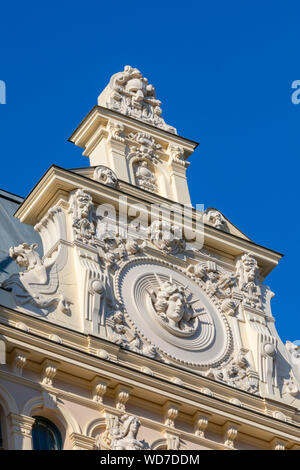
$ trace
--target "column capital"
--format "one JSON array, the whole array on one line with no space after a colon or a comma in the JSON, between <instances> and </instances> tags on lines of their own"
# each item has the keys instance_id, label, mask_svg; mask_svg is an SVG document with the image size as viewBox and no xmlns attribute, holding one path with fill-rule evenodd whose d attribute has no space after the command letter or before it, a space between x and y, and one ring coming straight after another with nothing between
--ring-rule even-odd
<instances>
[{"instance_id":1,"label":"column capital","mask_svg":"<svg viewBox=\"0 0 300 470\"><path fill-rule=\"evenodd\" d=\"M78 433L72 432L69 437L72 448L72 450L93 450L95 447L95 438L89 437Z\"/></svg>"},{"instance_id":2,"label":"column capital","mask_svg":"<svg viewBox=\"0 0 300 470\"><path fill-rule=\"evenodd\" d=\"M10 413L8 416L10 424L10 428L14 447L13 450L32 450L32 427L35 421L35 419L31 417L24 415L20 414Z\"/></svg>"}]
</instances>

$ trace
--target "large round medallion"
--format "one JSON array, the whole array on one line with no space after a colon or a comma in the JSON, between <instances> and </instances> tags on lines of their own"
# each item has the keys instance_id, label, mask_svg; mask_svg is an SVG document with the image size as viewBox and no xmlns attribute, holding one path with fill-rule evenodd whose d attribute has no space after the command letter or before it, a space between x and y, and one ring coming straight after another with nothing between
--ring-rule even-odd
<instances>
[{"instance_id":1,"label":"large round medallion","mask_svg":"<svg viewBox=\"0 0 300 470\"><path fill-rule=\"evenodd\" d=\"M125 263L116 278L116 291L120 301L125 307L127 320L137 331L142 337L153 345L163 354L178 362L201 368L216 366L223 360L228 353L231 342L231 335L227 321L222 313L199 285L182 271L168 263L153 259L143 258Z\"/></svg>"}]
</instances>

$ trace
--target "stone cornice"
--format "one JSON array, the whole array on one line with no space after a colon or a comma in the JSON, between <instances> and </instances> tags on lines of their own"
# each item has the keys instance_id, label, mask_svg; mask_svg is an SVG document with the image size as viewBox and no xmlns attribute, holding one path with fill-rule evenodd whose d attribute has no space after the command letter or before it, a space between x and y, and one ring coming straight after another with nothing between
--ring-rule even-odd
<instances>
[{"instance_id":1,"label":"stone cornice","mask_svg":"<svg viewBox=\"0 0 300 470\"><path fill-rule=\"evenodd\" d=\"M177 400L183 400L185 404L205 414L216 417L218 422L223 421L224 425L228 422L235 422L244 432L248 433L250 424L254 428L252 438L259 437L266 440L270 439L275 435L279 438L283 438L292 441L292 445L300 444L300 428L287 423L283 423L278 420L274 423L272 418L268 416L253 416L249 410L243 410L243 413L233 414L228 403L224 403L224 407L220 408L214 405L213 400L206 402L201 400L201 404L195 397L187 397L183 395L168 394L164 396L173 400L175 396ZM62 399L71 401L102 413L104 410L116 414L121 414L122 412L106 404L99 404L91 399L54 387L47 388L48 392ZM213 448L218 448L218 444L214 441L194 435L181 429L169 427L162 423L145 417L140 417L141 422L150 427L160 431L164 429L173 433L178 433L192 442L212 444ZM26 378L15 376L9 373L0 370L0 376L4 380L12 381L34 389L42 391L42 387L34 381ZM147 405L147 409L151 410L151 402L145 400L138 397L134 396L134 403L142 408ZM210 422L212 428L216 433L220 426ZM153 389L153 393L158 393L157 389Z\"/></svg>"},{"instance_id":2,"label":"stone cornice","mask_svg":"<svg viewBox=\"0 0 300 470\"><path fill-rule=\"evenodd\" d=\"M182 145L191 151L188 153L192 153L199 144L194 141L151 125L127 116L116 111L101 106L95 105L91 110L83 119L68 140L73 143L83 148L84 148L90 137L101 124L107 125L106 124L110 118L116 119L125 126L138 131L150 132L158 141L171 141L176 145Z\"/></svg>"},{"instance_id":3,"label":"stone cornice","mask_svg":"<svg viewBox=\"0 0 300 470\"><path fill-rule=\"evenodd\" d=\"M294 439L299 437L300 443L300 427L295 424L284 422L271 416L266 415L264 411L268 404L268 400L227 386L223 384L189 372L180 370L180 378L187 384L182 386L167 380L166 376L169 372L171 377L178 374L178 368L171 365L162 364L139 355L123 350L117 361L104 360L83 350L82 346L77 350L63 344L58 344L29 332L25 333L11 326L2 324L1 331L5 338L9 349L30 343L32 360L40 363L45 357L61 362L58 374L62 373L80 377L84 368L86 378L90 376L92 381L96 374L113 383L122 382L128 386L132 387L135 400L145 400L157 404L158 398L182 404L185 413L190 407L221 416L225 419L233 419L239 423L245 425L250 422L252 426L265 432L274 432ZM39 323L41 330L47 325L60 334L63 328L48 324L40 319L31 318L31 325L35 324L37 330ZM238 397L243 404L242 408L227 401L230 388L234 397ZM294 416L294 409L277 401L277 409ZM155 375L150 376L138 370L141 365L152 367ZM24 321L24 315L10 311L10 323L22 316ZM209 396L200 391L204 385L212 390L214 396ZM74 345L75 337L84 337L85 335L74 333ZM28 380L21 377L14 376L17 381ZM107 346L107 342L99 339L99 343ZM74 394L73 400L83 400ZM272 407L276 403L272 399ZM164 371L164 378L161 376Z\"/></svg>"},{"instance_id":4,"label":"stone cornice","mask_svg":"<svg viewBox=\"0 0 300 470\"><path fill-rule=\"evenodd\" d=\"M80 187L90 192L93 198L94 204L108 203L117 206L119 202L118 198L123 195L127 197L129 204L143 203L147 205L151 203L161 204L167 202L172 205L172 201L169 201L157 195L149 196L149 201L145 196L145 192L134 187L134 195L119 189L109 187L92 179L74 172L52 165L32 190L15 213L15 216L19 218L21 222L33 225L40 221L49 208L56 204L59 199L66 200L70 192L75 189ZM256 244L249 240L216 229L208 225L205 225L204 236L204 241L205 247L210 247L234 257L243 253L250 252L257 258L261 270L261 274L264 278L277 264L283 255L274 251Z\"/></svg>"},{"instance_id":5,"label":"stone cornice","mask_svg":"<svg viewBox=\"0 0 300 470\"><path fill-rule=\"evenodd\" d=\"M86 334L44 321L31 315L16 311L0 306L0 322L3 335L7 327L10 331L10 335L17 340L24 338L24 333L28 338L28 342L32 351L34 346L40 347L43 344L50 352L62 354L64 350L67 359L67 351L76 354L81 353L88 354L91 360L101 361L101 367L107 368L108 364L113 364L113 361L134 371L142 376L144 382L151 378L136 368L146 367L151 369L155 375L163 380L176 376L189 385L189 387L194 386L197 391L200 391L202 387L210 388L215 396L228 398L230 389L232 392L232 396L238 397L243 403L247 402L249 407L253 409L257 408L258 402L263 403L264 399L258 395L252 394L243 390L234 388L229 385L201 375L195 372L176 365L164 363L135 352L124 349L117 345L102 338ZM29 329L29 332L20 331L16 326L20 320L25 321ZM100 349L106 350L111 360L107 360L99 357L95 352ZM54 334L62 338L63 344L59 344L50 340L49 337ZM173 382L170 387L180 386ZM297 409L294 407L290 407L291 411ZM261 411L266 407L262 404Z\"/></svg>"}]
</instances>

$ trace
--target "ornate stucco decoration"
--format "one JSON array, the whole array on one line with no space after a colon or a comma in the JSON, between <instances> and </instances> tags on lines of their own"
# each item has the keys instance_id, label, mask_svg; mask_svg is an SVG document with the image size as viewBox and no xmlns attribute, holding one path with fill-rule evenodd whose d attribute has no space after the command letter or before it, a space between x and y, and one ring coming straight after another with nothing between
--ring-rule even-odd
<instances>
[{"instance_id":1,"label":"ornate stucco decoration","mask_svg":"<svg viewBox=\"0 0 300 470\"><path fill-rule=\"evenodd\" d=\"M285 393L293 397L297 397L300 391L298 383L296 381L290 373L290 376L286 379L284 379L283 384L283 393Z\"/></svg>"},{"instance_id":2,"label":"ornate stucco decoration","mask_svg":"<svg viewBox=\"0 0 300 470\"><path fill-rule=\"evenodd\" d=\"M219 307L217 302L210 298L200 287L201 281L196 282L183 270L165 261L150 257L131 258L121 265L114 278L114 289L118 303L123 306L124 320L131 333L135 332L137 336L144 344L148 345L148 350L155 348L160 358L165 361L174 361L204 370L210 367L218 367L229 355L232 343L231 333L225 315ZM139 350L145 355L145 349ZM126 328L121 330L123 336Z\"/></svg>"},{"instance_id":3,"label":"ornate stucco decoration","mask_svg":"<svg viewBox=\"0 0 300 470\"><path fill-rule=\"evenodd\" d=\"M125 128L123 124L114 121L110 121L108 124L108 126L109 136L111 140L114 140L118 142L125 142L124 132Z\"/></svg>"},{"instance_id":4,"label":"ornate stucco decoration","mask_svg":"<svg viewBox=\"0 0 300 470\"><path fill-rule=\"evenodd\" d=\"M98 247L98 252L100 260L103 265L107 267L114 268L118 268L118 262L122 261L132 255L140 254L145 244L145 240L141 239L127 238L123 238L120 234L110 230L105 230L101 233L97 232L97 236L96 243Z\"/></svg>"},{"instance_id":5,"label":"ornate stucco decoration","mask_svg":"<svg viewBox=\"0 0 300 470\"><path fill-rule=\"evenodd\" d=\"M74 231L74 235L75 239L84 243L88 243L93 242L94 237L95 233L95 226L94 222L95 218L94 212L94 208L91 195L87 191L80 189L78 189L71 194L70 201L70 206L69 211L72 215L72 226Z\"/></svg>"},{"instance_id":6,"label":"ornate stucco decoration","mask_svg":"<svg viewBox=\"0 0 300 470\"><path fill-rule=\"evenodd\" d=\"M197 329L198 323L198 315L200 315L202 310L198 311L193 309L193 303L198 302L200 299L191 299L186 295L185 288L173 282L172 276L163 282L157 274L156 279L158 283L158 290L156 291L150 288L149 292L155 312L157 313L157 318L161 325L173 334L181 336L192 336Z\"/></svg>"},{"instance_id":7,"label":"ornate stucco decoration","mask_svg":"<svg viewBox=\"0 0 300 470\"><path fill-rule=\"evenodd\" d=\"M234 273L227 272L218 267L216 263L212 261L188 266L187 270L196 278L200 279L204 282L206 291L211 295L218 299L223 312L229 315L234 315L239 305L241 299L244 305L258 310L262 310L262 300L261 283L259 277L259 270L257 262L250 254L244 254L236 260L236 269Z\"/></svg>"},{"instance_id":8,"label":"ornate stucco decoration","mask_svg":"<svg viewBox=\"0 0 300 470\"><path fill-rule=\"evenodd\" d=\"M128 155L131 153L135 153L141 158L145 158L151 161L156 160L156 152L161 149L161 145L157 143L152 135L145 132L137 132L135 133L133 132L127 136L129 139L135 142L135 146L131 146L131 151Z\"/></svg>"},{"instance_id":9,"label":"ornate stucco decoration","mask_svg":"<svg viewBox=\"0 0 300 470\"><path fill-rule=\"evenodd\" d=\"M107 336L109 340L121 346L126 349L142 354L151 358L158 358L159 356L154 346L146 342L142 341L135 329L131 327L126 320L124 313L120 308L119 310L115 311L112 315L108 315L106 320Z\"/></svg>"},{"instance_id":10,"label":"ornate stucco decoration","mask_svg":"<svg viewBox=\"0 0 300 470\"><path fill-rule=\"evenodd\" d=\"M154 163L158 162L157 155L157 151L161 150L161 145L157 143L153 136L145 132L139 132L135 133L128 134L129 139L135 142L135 145L131 146L129 151L127 155L127 159L129 160L134 157L138 157L140 159L144 159Z\"/></svg>"},{"instance_id":11,"label":"ornate stucco decoration","mask_svg":"<svg viewBox=\"0 0 300 470\"><path fill-rule=\"evenodd\" d=\"M244 254L237 260L236 265L236 277L237 275L240 290L244 295L244 304L250 307L254 308L261 309L262 306L261 301L261 292L259 276L259 270L257 262L255 258L250 254Z\"/></svg>"},{"instance_id":12,"label":"ornate stucco decoration","mask_svg":"<svg viewBox=\"0 0 300 470\"><path fill-rule=\"evenodd\" d=\"M157 190L157 180L155 174L154 166L158 164L159 160L156 151L161 149L161 145L156 143L155 139L150 134L143 132L129 134L128 138L136 143L138 145L131 146L127 154L127 160L132 163L134 175L134 179L137 186L148 191L153 192Z\"/></svg>"},{"instance_id":13,"label":"ornate stucco decoration","mask_svg":"<svg viewBox=\"0 0 300 470\"><path fill-rule=\"evenodd\" d=\"M91 194L79 188L72 193L69 201L70 225L73 230L74 240L82 271L81 278L84 282L82 307L91 332L131 351L169 363L178 363L213 377L235 387L256 393L258 388L258 377L248 362L237 360L239 343L233 345L234 322L243 314L242 305L248 306L251 298L250 314L262 304L260 283L257 262L251 255L245 254L236 260L236 269L227 270L216 260L203 261L184 267L184 257L189 254L179 226L163 221L154 221L148 231L141 233L141 240L122 234L122 226L114 230L109 217L103 215L94 207ZM267 335L262 348L266 364L266 376L271 373L273 361L266 344L272 340ZM157 251L157 257L149 256Z\"/></svg>"},{"instance_id":14,"label":"ornate stucco decoration","mask_svg":"<svg viewBox=\"0 0 300 470\"><path fill-rule=\"evenodd\" d=\"M103 165L102 165L95 167L93 178L101 183L114 188L116 187L118 183L118 179L115 173L109 168Z\"/></svg>"},{"instance_id":15,"label":"ornate stucco decoration","mask_svg":"<svg viewBox=\"0 0 300 470\"><path fill-rule=\"evenodd\" d=\"M137 186L141 188L151 192L155 192L156 188L156 180L154 172L150 170L148 163L145 161L140 161L135 167L135 177Z\"/></svg>"},{"instance_id":16,"label":"ornate stucco decoration","mask_svg":"<svg viewBox=\"0 0 300 470\"><path fill-rule=\"evenodd\" d=\"M118 311L113 314L111 318L106 322L109 328L109 339L115 343L124 346L130 345L131 341L135 340L134 336L129 337L130 331L125 325L124 322L123 313L120 311Z\"/></svg>"},{"instance_id":17,"label":"ornate stucco decoration","mask_svg":"<svg viewBox=\"0 0 300 470\"><path fill-rule=\"evenodd\" d=\"M184 251L186 245L184 240L182 236L182 232L181 228L173 224L161 221L154 221L149 228L149 233L150 241L159 249L167 254L172 254L174 255Z\"/></svg>"},{"instance_id":18,"label":"ornate stucco decoration","mask_svg":"<svg viewBox=\"0 0 300 470\"><path fill-rule=\"evenodd\" d=\"M187 270L195 277L201 279L204 283L206 292L211 296L215 296L218 300L223 312L233 316L239 305L239 298L241 297L244 305L254 308L262 309L261 296L261 284L259 278L259 271L257 261L249 254L245 254L238 258L236 262L236 268L235 273L227 272L218 267L216 263L212 261L208 261L205 263L200 263L188 266Z\"/></svg>"},{"instance_id":19,"label":"ornate stucco decoration","mask_svg":"<svg viewBox=\"0 0 300 470\"><path fill-rule=\"evenodd\" d=\"M123 312L119 310L115 312L112 316L107 319L106 324L108 328L108 336L110 340L116 344L120 345L136 352L140 352L140 341L136 334L130 330L125 321Z\"/></svg>"},{"instance_id":20,"label":"ornate stucco decoration","mask_svg":"<svg viewBox=\"0 0 300 470\"><path fill-rule=\"evenodd\" d=\"M218 366L229 354L231 347L231 333L225 317L234 313L238 303L230 297L232 286L235 280L228 275L218 273L219 283L215 286L210 268L204 276L196 276L197 270L193 273L184 270L178 279L179 271L169 263L147 256L144 248L148 243L166 255L175 256L185 251L185 244L179 227L160 221L154 221L148 234L148 240L141 239L125 238L114 230L110 230L109 221L95 215L91 197L86 191L78 190L71 195L70 202L71 221L76 239L80 242L80 261L84 270L86 298L85 302L86 318L92 321L94 332L127 349L168 362L173 360L205 370L209 367ZM138 273L145 266L143 275L137 278L132 276L134 272ZM90 245L93 249L93 254L86 251ZM223 307L222 303L229 298L230 302ZM82 218L84 222L82 231L80 222ZM150 328L145 329L148 321ZM140 315L145 315L142 321ZM210 357L210 347L213 352Z\"/></svg>"},{"instance_id":21,"label":"ornate stucco decoration","mask_svg":"<svg viewBox=\"0 0 300 470\"><path fill-rule=\"evenodd\" d=\"M42 310L43 315L47 315L51 307L57 308L62 312L68 315L71 313L70 306L73 302L62 294L58 294L58 288L59 284L57 266L53 263L46 267L39 255L35 250L37 244L31 244L23 243L18 246L10 248L9 253L11 258L14 259L20 268L25 268L25 270L17 274L12 275L2 283L2 288L12 291L16 301L17 305L22 305L29 304Z\"/></svg>"},{"instance_id":22,"label":"ornate stucco decoration","mask_svg":"<svg viewBox=\"0 0 300 470\"><path fill-rule=\"evenodd\" d=\"M179 165L185 168L188 167L190 163L185 160L184 157L184 151L183 147L172 145L170 144L168 149L169 157L169 163L174 163Z\"/></svg>"},{"instance_id":23,"label":"ornate stucco decoration","mask_svg":"<svg viewBox=\"0 0 300 470\"><path fill-rule=\"evenodd\" d=\"M78 189L72 193L69 202L69 212L72 216L72 226L75 240L85 244L98 248L101 261L105 264L113 266L116 262L141 252L147 241L166 254L176 255L185 251L186 247L186 243L182 235L182 231L180 227L174 224L158 220L155 220L143 234L141 239L127 237L125 238L120 234L110 228L106 222L102 222L96 214L91 195L86 190Z\"/></svg>"},{"instance_id":24,"label":"ornate stucco decoration","mask_svg":"<svg viewBox=\"0 0 300 470\"><path fill-rule=\"evenodd\" d=\"M219 230L221 230L227 232L229 231L228 225L223 215L218 211L210 208L205 211L203 215L203 219L204 223L211 225Z\"/></svg>"},{"instance_id":25,"label":"ornate stucco decoration","mask_svg":"<svg viewBox=\"0 0 300 470\"><path fill-rule=\"evenodd\" d=\"M212 260L204 263L199 263L195 265L189 265L187 269L193 276L195 278L201 279L204 285L206 291L210 297L214 297L223 312L230 316L235 314L239 305L239 301L234 294L236 291L235 287L237 286L237 278L234 273L226 272L219 267Z\"/></svg>"},{"instance_id":26,"label":"ornate stucco decoration","mask_svg":"<svg viewBox=\"0 0 300 470\"><path fill-rule=\"evenodd\" d=\"M253 393L257 393L259 384L258 375L252 370L248 361L245 356L246 352L247 351L241 350L225 365L217 369L213 370L209 370L206 375L209 377L212 377L219 381L222 381L233 387L245 390L245 391Z\"/></svg>"},{"instance_id":27,"label":"ornate stucco decoration","mask_svg":"<svg viewBox=\"0 0 300 470\"><path fill-rule=\"evenodd\" d=\"M161 103L156 97L155 87L149 84L147 78L143 77L139 70L127 65L122 72L117 73L112 76L108 85L98 98L98 104L128 116L142 121L175 134L177 133L175 128L166 124L161 115L162 111L160 107Z\"/></svg>"},{"instance_id":28,"label":"ornate stucco decoration","mask_svg":"<svg viewBox=\"0 0 300 470\"><path fill-rule=\"evenodd\" d=\"M96 441L99 447L114 450L145 450L149 449L149 445L143 440L141 441L136 438L141 424L140 420L134 416L125 414L119 417L110 415L106 418L106 430L99 437Z\"/></svg>"},{"instance_id":29,"label":"ornate stucco decoration","mask_svg":"<svg viewBox=\"0 0 300 470\"><path fill-rule=\"evenodd\" d=\"M296 342L286 341L285 345L285 349L287 354L287 357L292 367L292 371L290 371L289 375L291 380L296 380L297 384L299 384L299 393L300 391L300 349L299 342L295 343ZM286 389L287 391L287 386Z\"/></svg>"}]
</instances>

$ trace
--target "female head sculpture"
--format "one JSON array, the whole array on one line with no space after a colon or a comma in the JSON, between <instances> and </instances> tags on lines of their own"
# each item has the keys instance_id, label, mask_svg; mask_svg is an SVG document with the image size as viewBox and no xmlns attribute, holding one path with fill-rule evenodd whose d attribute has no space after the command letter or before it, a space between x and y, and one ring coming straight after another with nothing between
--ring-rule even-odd
<instances>
[{"instance_id":1,"label":"female head sculpture","mask_svg":"<svg viewBox=\"0 0 300 470\"><path fill-rule=\"evenodd\" d=\"M160 319L174 332L179 332L194 333L196 326L196 322L195 320L198 314L193 308L191 304L198 302L198 298L192 301L187 299L189 296L186 292L186 287L181 286L173 282L172 277L165 281L160 280L156 274L156 278L159 284L159 288L155 293L152 289L149 293L150 294L153 306Z\"/></svg>"},{"instance_id":2,"label":"female head sculpture","mask_svg":"<svg viewBox=\"0 0 300 470\"><path fill-rule=\"evenodd\" d=\"M149 446L143 441L137 441L137 435L141 424L139 419L135 416L123 415L118 421L117 425L110 430L111 440L111 450L140 450L145 449Z\"/></svg>"}]
</instances>

